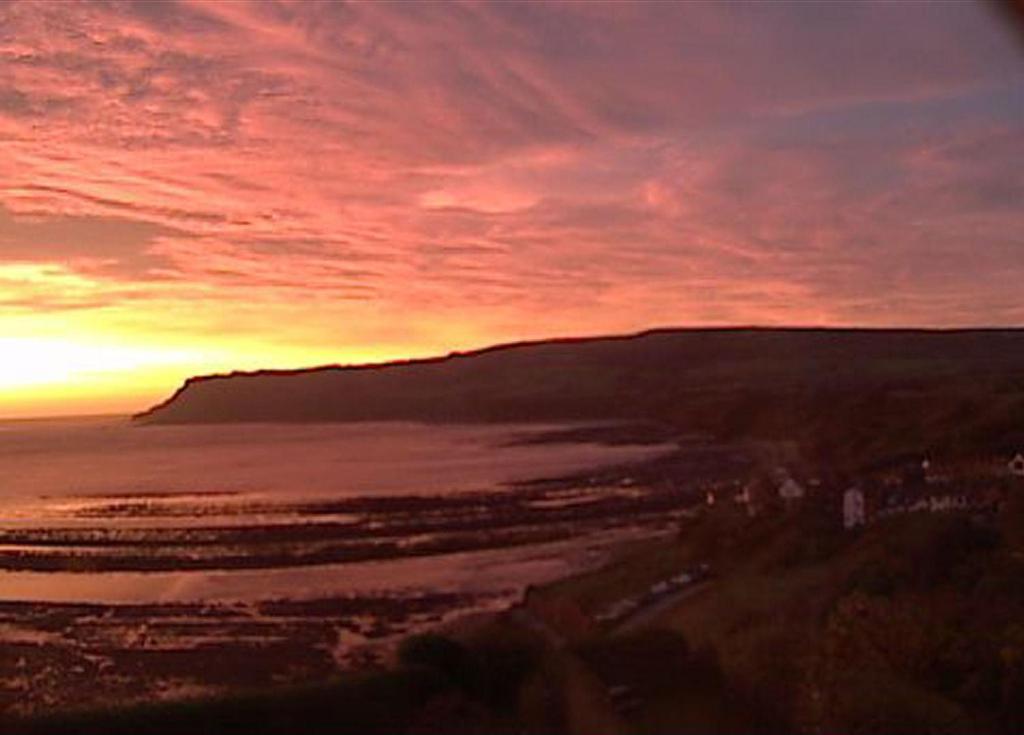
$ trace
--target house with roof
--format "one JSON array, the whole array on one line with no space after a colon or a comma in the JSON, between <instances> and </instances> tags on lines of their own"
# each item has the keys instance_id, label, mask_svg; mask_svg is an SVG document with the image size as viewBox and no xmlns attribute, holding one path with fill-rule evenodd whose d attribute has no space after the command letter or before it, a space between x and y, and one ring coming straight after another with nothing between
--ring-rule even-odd
<instances>
[{"instance_id":1,"label":"house with roof","mask_svg":"<svg viewBox=\"0 0 1024 735\"><path fill-rule=\"evenodd\" d=\"M778 487L778 496L787 506L797 502L803 498L806 494L804 487L795 480L791 476L787 475Z\"/></svg>"},{"instance_id":2,"label":"house with roof","mask_svg":"<svg viewBox=\"0 0 1024 735\"><path fill-rule=\"evenodd\" d=\"M940 464L926 456L921 463L921 471L926 485L940 485L949 484L953 478L951 474L951 468L947 461Z\"/></svg>"},{"instance_id":3,"label":"house with roof","mask_svg":"<svg viewBox=\"0 0 1024 735\"><path fill-rule=\"evenodd\" d=\"M855 485L848 488L843 494L842 506L843 522L843 527L848 530L864 525L866 521L866 511L865 496L863 490L858 486Z\"/></svg>"}]
</instances>

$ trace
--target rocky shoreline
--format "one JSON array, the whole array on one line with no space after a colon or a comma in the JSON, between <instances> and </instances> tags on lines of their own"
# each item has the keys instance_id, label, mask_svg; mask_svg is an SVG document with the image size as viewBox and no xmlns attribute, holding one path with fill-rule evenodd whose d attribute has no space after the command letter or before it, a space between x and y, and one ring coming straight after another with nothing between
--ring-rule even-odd
<instances>
[{"instance_id":1,"label":"rocky shoreline","mask_svg":"<svg viewBox=\"0 0 1024 735\"><path fill-rule=\"evenodd\" d=\"M63 522L0 527L0 570L15 577L29 575L35 580L102 579L128 573L139 577L286 573L289 568L329 569L343 580L348 569L370 576L375 564L403 564L418 559L432 568L418 588L321 594L306 599L274 594L270 586L262 599L112 603L0 601L0 712L14 714L221 693L284 684L321 681L340 671L379 666L403 635L450 623L459 616L503 609L517 600L537 564L547 579L612 554L615 541L666 532L699 497L696 479L742 472L745 460L740 451L696 440L679 440L677 449L648 460L470 493L270 502L219 492L183 502L176 494L97 496L72 499ZM598 441L660 444L674 439L645 427L576 427L523 438L527 441ZM445 579L445 564L475 565L483 560L508 567L490 587L433 588L430 579ZM302 518L303 522L259 522L268 516Z\"/></svg>"}]
</instances>

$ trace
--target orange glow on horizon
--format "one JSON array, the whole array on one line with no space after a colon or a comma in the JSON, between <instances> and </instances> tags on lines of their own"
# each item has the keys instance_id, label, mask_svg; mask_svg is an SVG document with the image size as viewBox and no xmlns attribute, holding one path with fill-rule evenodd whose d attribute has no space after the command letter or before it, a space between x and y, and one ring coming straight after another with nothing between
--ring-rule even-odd
<instances>
[{"instance_id":1,"label":"orange glow on horizon","mask_svg":"<svg viewBox=\"0 0 1024 735\"><path fill-rule=\"evenodd\" d=\"M402 354L362 352L338 356L321 350L239 343L225 346L221 339L205 345L193 343L188 349L146 343L144 339L112 341L108 338L83 336L72 338L0 338L0 352L4 357L0 367L0 420L8 419L99 414L126 414L141 411L165 399L189 377L237 370L290 369L338 363L347 364L378 362L406 357Z\"/></svg>"}]
</instances>

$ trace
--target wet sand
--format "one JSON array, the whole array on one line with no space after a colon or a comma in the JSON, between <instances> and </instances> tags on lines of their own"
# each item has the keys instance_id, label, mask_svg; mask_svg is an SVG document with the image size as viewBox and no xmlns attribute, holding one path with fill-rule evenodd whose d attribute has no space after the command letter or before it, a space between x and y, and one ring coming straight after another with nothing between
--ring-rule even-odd
<instances>
[{"instance_id":1,"label":"wet sand","mask_svg":"<svg viewBox=\"0 0 1024 735\"><path fill-rule=\"evenodd\" d=\"M130 574L54 576L37 573L14 574L4 595L50 597L55 600L0 602L0 712L28 714L53 708L78 708L186 696L207 696L240 689L321 680L342 669L373 667L386 662L397 642L405 635L442 624L466 614L503 609L519 599L525 584L546 582L605 563L624 542L673 529L663 524L660 528L636 527L544 544L392 561L311 567L299 571L307 577L297 587L293 576L274 579L274 571L243 572L254 579L235 580L230 573L203 575ZM65 601L97 594L116 597L119 588L125 601L98 603ZM260 576L270 597L245 599ZM153 598L165 584L168 591L163 602L130 602L133 596ZM196 597L206 598L204 602L176 601Z\"/></svg>"},{"instance_id":2,"label":"wet sand","mask_svg":"<svg viewBox=\"0 0 1024 735\"><path fill-rule=\"evenodd\" d=\"M38 571L86 574L96 572L260 569L359 562L542 543L597 530L627 526L654 520L678 507L691 496L686 489L653 492L633 487L534 487L448 496L395 496L384 498L353 498L328 502L276 504L218 500L183 507L163 499L142 498L95 499L70 510L69 519L91 523L66 527L0 527L0 571ZM250 523L202 525L208 517L245 517ZM163 521L176 518L180 524L140 527L129 524L142 518ZM257 519L266 514L295 518L291 523L260 523Z\"/></svg>"},{"instance_id":3,"label":"wet sand","mask_svg":"<svg viewBox=\"0 0 1024 735\"><path fill-rule=\"evenodd\" d=\"M390 480L392 492L340 493L327 486L279 492L203 488L163 489L151 484L137 491L118 481L105 493L90 479L77 493L61 486L49 496L8 503L0 522L0 712L21 713L217 693L253 687L321 680L340 670L379 665L402 636L472 613L503 608L520 598L523 589L605 563L624 542L674 530L676 519L695 501L694 478L731 471L739 460L730 453L697 442L678 448L655 431L631 441L623 429L550 427L541 432L486 433L524 461L543 456L540 470L561 469L560 475L518 479L472 487L461 483L453 492L399 492L416 482ZM447 440L457 456L449 474L469 465L482 478L495 474L484 466L487 452L470 444L471 432ZM444 485L432 458L429 488ZM573 450L571 462L556 461L559 445ZM615 445L601 463L600 441ZM592 442L582 456L570 442ZM424 451L412 444L406 452L420 458ZM315 436L302 426L299 438Z\"/></svg>"}]
</instances>

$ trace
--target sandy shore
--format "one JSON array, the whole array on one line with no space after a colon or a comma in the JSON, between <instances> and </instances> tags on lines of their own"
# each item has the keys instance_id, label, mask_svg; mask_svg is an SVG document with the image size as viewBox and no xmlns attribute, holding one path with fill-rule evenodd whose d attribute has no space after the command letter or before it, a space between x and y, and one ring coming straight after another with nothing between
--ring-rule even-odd
<instances>
[{"instance_id":1,"label":"sandy shore","mask_svg":"<svg viewBox=\"0 0 1024 735\"><path fill-rule=\"evenodd\" d=\"M639 537L674 532L676 519L698 498L694 479L736 472L743 460L732 450L694 442L673 453L593 471L456 494L373 496L336 499L280 499L231 492L199 493L93 494L62 498L41 523L18 519L0 525L0 712L19 713L225 692L252 687L321 680L340 670L376 665L400 637L470 614L502 609L518 600L525 586L551 581L606 562L621 545ZM618 429L609 435L567 438L628 442ZM528 441L565 441L564 432Z\"/></svg>"}]
</instances>

